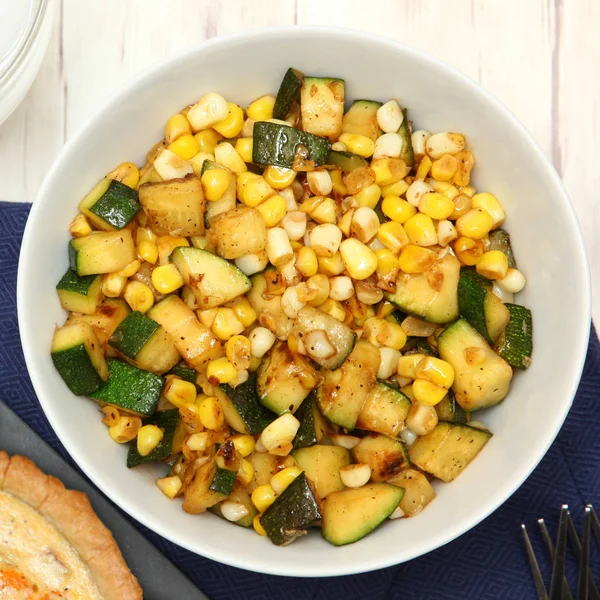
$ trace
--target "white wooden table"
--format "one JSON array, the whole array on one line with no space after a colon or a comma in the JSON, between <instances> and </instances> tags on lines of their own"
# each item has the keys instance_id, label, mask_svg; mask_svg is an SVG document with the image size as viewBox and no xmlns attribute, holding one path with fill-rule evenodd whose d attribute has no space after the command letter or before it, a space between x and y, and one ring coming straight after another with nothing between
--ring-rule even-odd
<instances>
[{"instance_id":1,"label":"white wooden table","mask_svg":"<svg viewBox=\"0 0 600 600\"><path fill-rule=\"evenodd\" d=\"M51 162L64 143L86 120L98 103L145 67L210 37L245 29L277 25L304 24L337 25L381 34L421 48L449 63L476 80L508 106L529 129L550 158L567 186L584 232L591 261L593 282L598 293L593 305L595 319L600 320L600 239L595 234L600 228L600 154L595 147L600 139L600 46L595 39L600 17L600 0L146 0L57 0L55 27L47 55L34 86L17 112L0 129L0 198L13 201L32 201Z\"/></svg>"}]
</instances>

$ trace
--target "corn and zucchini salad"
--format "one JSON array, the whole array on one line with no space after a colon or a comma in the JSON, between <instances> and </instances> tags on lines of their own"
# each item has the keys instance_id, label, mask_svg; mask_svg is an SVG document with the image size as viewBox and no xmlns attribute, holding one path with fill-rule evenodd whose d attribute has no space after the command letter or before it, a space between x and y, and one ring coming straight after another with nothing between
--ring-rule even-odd
<instances>
[{"instance_id":1,"label":"corn and zucchini salad","mask_svg":"<svg viewBox=\"0 0 600 600\"><path fill-rule=\"evenodd\" d=\"M127 467L154 461L165 465L157 486L168 499L182 498L186 513L210 512L284 546L318 526L329 543L342 546L360 539L386 520L417 515L435 496L432 479L451 483L474 458L493 435L471 415L506 398L515 369L528 368L532 350L531 311L513 301L526 282L515 261L500 199L472 184L475 157L461 133L417 131L397 101L347 100L343 79L309 77L290 67L276 96L264 95L244 108L212 91L167 120L164 138L148 151L145 164L122 163L100 181L82 201L70 227L69 268L56 287L68 319L55 331L51 352L55 366L73 394L92 397L101 407L101 418L114 442L128 444Z\"/></svg>"}]
</instances>

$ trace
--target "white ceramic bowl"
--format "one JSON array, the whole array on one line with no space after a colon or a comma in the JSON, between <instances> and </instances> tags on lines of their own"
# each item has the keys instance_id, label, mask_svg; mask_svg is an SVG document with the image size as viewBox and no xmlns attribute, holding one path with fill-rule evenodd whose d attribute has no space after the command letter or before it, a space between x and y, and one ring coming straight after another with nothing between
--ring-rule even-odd
<instances>
[{"instance_id":1,"label":"white ceramic bowl","mask_svg":"<svg viewBox=\"0 0 600 600\"><path fill-rule=\"evenodd\" d=\"M407 561L443 545L472 528L504 502L520 486L547 451L569 410L582 370L590 324L589 276L581 234L571 205L556 173L534 140L506 109L477 85L440 62L403 45L358 32L324 28L279 28L235 35L211 41L155 67L114 95L62 151L51 169L34 204L25 232L19 267L18 301L21 335L29 372L43 409L64 446L90 479L122 509L151 529L183 547L214 560L250 570L289 576L331 576L367 571ZM65 320L54 287L67 266L68 225L76 212L77 203L102 175L124 160L143 161L146 150L162 137L165 119L210 90L244 105L264 93L275 93L285 69L292 65L310 74L343 76L347 83L347 99L397 97L420 129L464 132L477 158L475 185L498 195L507 210L507 225L520 266L529 280L519 300L533 310L535 352L530 370L517 374L507 400L483 417L495 435L474 463L452 484L438 486L438 498L417 518L387 523L357 544L339 548L328 545L316 532L282 550L252 532L227 523L212 515L190 516L182 512L179 502L168 502L155 485L153 467L126 470L126 449L110 440L93 401L72 396L53 367L49 351L54 325Z\"/></svg>"}]
</instances>

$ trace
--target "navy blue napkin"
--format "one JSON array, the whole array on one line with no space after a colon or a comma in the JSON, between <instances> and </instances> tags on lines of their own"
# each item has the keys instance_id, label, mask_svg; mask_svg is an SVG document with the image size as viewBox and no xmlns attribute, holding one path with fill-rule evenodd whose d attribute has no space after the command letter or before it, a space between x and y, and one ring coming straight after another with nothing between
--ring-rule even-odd
<instances>
[{"instance_id":1,"label":"navy blue napkin","mask_svg":"<svg viewBox=\"0 0 600 600\"><path fill-rule=\"evenodd\" d=\"M401 599L520 600L536 598L520 536L520 523L534 526L537 517L545 517L551 529L555 530L560 504L567 503L571 507L577 526L581 526L581 512L585 503L600 503L600 346L596 334L592 332L584 373L574 404L558 437L541 463L523 486L499 509L477 527L443 548L405 564L366 574L336 578L318 579L287 578L257 574L225 566L195 555L171 543L136 524L150 540L175 563L213 600L349 600L361 598L376 600ZM28 204L0 203L0 397L64 457L74 464L56 437L40 408L26 371L19 338L16 310L16 276L20 243L29 208ZM543 557L542 547L536 542L537 555ZM576 582L574 565L570 565L572 580ZM542 560L542 566L548 578L548 564ZM404 543L400 532L397 544ZM598 561L592 566L597 572Z\"/></svg>"}]
</instances>

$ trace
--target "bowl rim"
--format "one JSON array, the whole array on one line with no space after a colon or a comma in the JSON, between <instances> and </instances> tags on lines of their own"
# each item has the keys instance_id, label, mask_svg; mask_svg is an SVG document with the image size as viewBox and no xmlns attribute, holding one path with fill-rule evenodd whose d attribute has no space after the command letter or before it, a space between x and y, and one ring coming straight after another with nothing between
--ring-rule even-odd
<instances>
[{"instance_id":1,"label":"bowl rim","mask_svg":"<svg viewBox=\"0 0 600 600\"><path fill-rule=\"evenodd\" d=\"M274 575L302 577L326 577L356 574L393 566L422 556L445 545L474 528L507 501L525 481L543 458L559 432L572 405L583 370L591 327L591 286L589 265L582 233L572 204L561 179L543 150L524 125L492 94L470 77L443 61L409 45L380 35L343 27L289 25L254 29L225 35L206 40L146 67L129 81L126 86L114 91L98 105L86 122L62 147L45 177L33 203L24 231L19 259L17 286L17 307L20 337L28 373L43 411L60 441L73 459L95 485L113 502L138 522L164 538L194 553L233 567ZM43 199L47 194L55 172L66 154L88 136L99 117L116 105L122 94L140 84L148 77L170 65L200 53L206 49L224 47L235 41L260 38L275 41L282 36L299 38L316 34L344 38L349 41L360 39L382 48L414 58L460 81L483 103L502 113L545 169L549 178L559 193L569 218L568 224L574 233L585 293L582 299L584 310L578 315L577 338L573 348L580 353L575 367L570 374L569 392L560 412L556 412L553 428L546 431L543 443L507 489L472 519L467 527L450 527L399 561L390 553L363 557L354 564L323 564L318 572L299 565L292 571L282 568L277 564L266 564L258 557L251 562L238 558L233 554L211 549L203 550L202 555L192 545L170 531L166 522L138 516L136 506L113 490L97 474L85 455L76 458L66 427L52 407L52 402L45 398L45 383L37 370L28 340L30 334L23 303L18 300L24 296L28 269L26 265L32 255L31 248L35 241L32 234Z\"/></svg>"}]
</instances>

